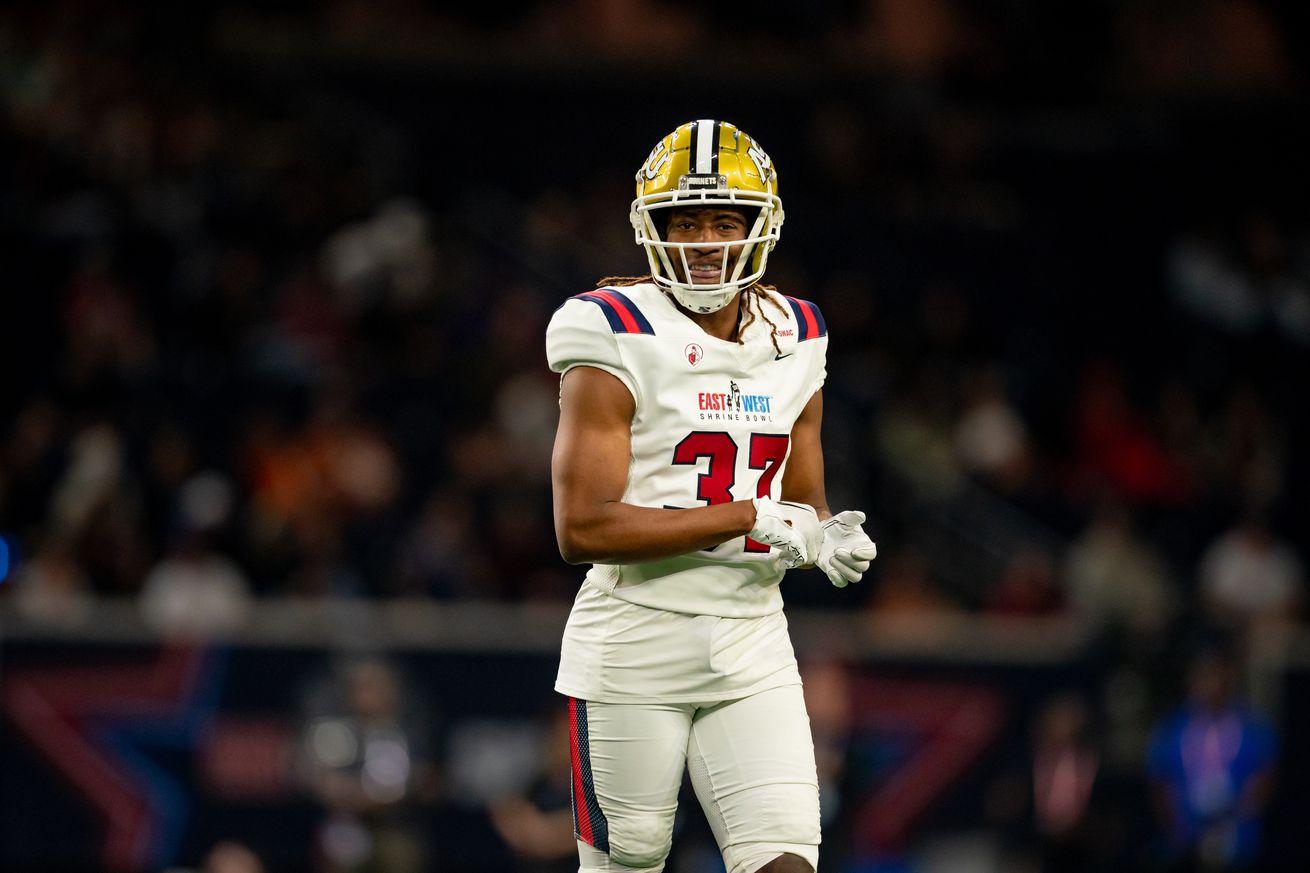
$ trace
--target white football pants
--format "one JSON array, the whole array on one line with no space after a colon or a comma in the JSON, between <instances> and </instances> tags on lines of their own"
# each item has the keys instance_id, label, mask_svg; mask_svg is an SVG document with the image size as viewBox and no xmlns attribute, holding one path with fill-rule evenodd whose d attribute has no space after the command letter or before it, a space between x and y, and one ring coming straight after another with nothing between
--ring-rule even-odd
<instances>
[{"instance_id":1,"label":"white football pants","mask_svg":"<svg viewBox=\"0 0 1310 873\"><path fill-rule=\"evenodd\" d=\"M751 873L782 853L798 854L817 870L820 811L813 744L801 686L792 684L719 704L602 703L569 699L575 828L583 873L595 871L659 873L669 852L678 795L685 767L723 855L727 873Z\"/></svg>"}]
</instances>

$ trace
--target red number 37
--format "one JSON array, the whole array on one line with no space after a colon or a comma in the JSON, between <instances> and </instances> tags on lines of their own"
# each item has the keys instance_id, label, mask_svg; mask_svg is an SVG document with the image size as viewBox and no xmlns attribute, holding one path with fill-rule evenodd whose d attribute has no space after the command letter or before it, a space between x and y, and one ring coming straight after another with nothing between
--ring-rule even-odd
<instances>
[{"instance_id":1,"label":"red number 37","mask_svg":"<svg viewBox=\"0 0 1310 873\"><path fill-rule=\"evenodd\" d=\"M709 458L707 470L698 476L697 497L708 505L734 501L731 490L735 483L738 446L730 434L722 431L693 431L678 443L674 450L672 463L676 465L695 465L703 458ZM789 436L785 434L765 434L755 433L750 435L749 452L749 468L762 471L757 481L754 497L766 497L770 495L773 480L788 451ZM746 552L768 552L768 546L747 538L745 548Z\"/></svg>"}]
</instances>

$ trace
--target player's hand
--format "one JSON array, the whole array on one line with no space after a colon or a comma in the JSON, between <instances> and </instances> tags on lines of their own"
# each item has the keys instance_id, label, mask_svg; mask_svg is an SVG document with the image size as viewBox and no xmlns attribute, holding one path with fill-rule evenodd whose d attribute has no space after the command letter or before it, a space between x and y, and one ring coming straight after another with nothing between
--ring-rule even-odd
<instances>
[{"instance_id":1,"label":"player's hand","mask_svg":"<svg viewBox=\"0 0 1310 873\"><path fill-rule=\"evenodd\" d=\"M822 523L823 540L817 556L816 564L827 576L834 586L840 588L860 580L877 554L876 544L865 534L861 526L865 519L863 512L849 510L836 514Z\"/></svg>"},{"instance_id":2,"label":"player's hand","mask_svg":"<svg viewBox=\"0 0 1310 873\"><path fill-rule=\"evenodd\" d=\"M823 539L823 533L814 509L806 504L778 501L763 497L757 497L752 500L756 510L756 521L748 537L778 549L785 569L790 569L813 562L817 559Z\"/></svg>"}]
</instances>

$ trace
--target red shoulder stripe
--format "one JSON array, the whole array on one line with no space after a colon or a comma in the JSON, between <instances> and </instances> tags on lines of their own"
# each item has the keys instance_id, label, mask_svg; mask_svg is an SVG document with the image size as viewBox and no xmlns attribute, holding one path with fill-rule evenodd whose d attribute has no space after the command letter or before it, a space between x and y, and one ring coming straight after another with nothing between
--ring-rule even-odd
<instances>
[{"instance_id":1,"label":"red shoulder stripe","mask_svg":"<svg viewBox=\"0 0 1310 873\"><path fill-rule=\"evenodd\" d=\"M627 305L614 294L607 289L599 289L590 293L590 296L600 297L612 305L628 333L639 333L643 331Z\"/></svg>"}]
</instances>

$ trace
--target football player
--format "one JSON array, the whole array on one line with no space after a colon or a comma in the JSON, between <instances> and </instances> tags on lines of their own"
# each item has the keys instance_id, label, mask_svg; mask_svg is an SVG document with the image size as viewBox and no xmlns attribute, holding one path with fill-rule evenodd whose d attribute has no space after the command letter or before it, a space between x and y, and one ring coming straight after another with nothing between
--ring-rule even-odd
<instances>
[{"instance_id":1,"label":"football player","mask_svg":"<svg viewBox=\"0 0 1310 873\"><path fill-rule=\"evenodd\" d=\"M818 793L812 740L779 586L786 569L816 564L838 587L860 579L877 552L855 510L832 515L826 505L820 432L828 328L817 306L759 283L784 221L774 164L755 140L728 122L704 119L684 124L658 142L639 171L630 220L649 261L649 276L603 278L598 289L569 298L555 313L547 331L548 363L561 375L561 416L553 457L554 514L559 548L567 562L592 564L566 625L556 689L569 698L574 820L582 871L660 871L668 855L679 788L686 768L731 873L802 873L816 869L820 838Z\"/></svg>"}]
</instances>

